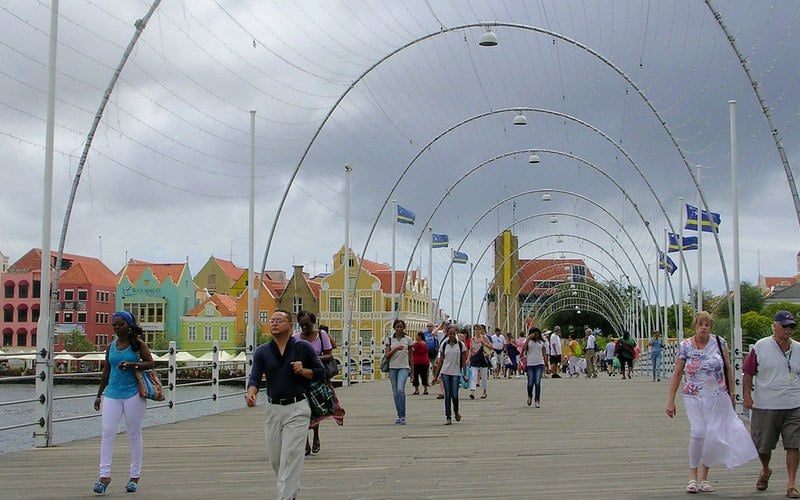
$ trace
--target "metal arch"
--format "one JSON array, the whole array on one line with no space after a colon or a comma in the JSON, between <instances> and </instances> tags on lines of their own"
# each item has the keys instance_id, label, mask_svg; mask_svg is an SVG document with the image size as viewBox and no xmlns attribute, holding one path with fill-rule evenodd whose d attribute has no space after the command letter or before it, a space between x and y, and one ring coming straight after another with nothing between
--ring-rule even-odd
<instances>
[{"instance_id":1,"label":"metal arch","mask_svg":"<svg viewBox=\"0 0 800 500\"><path fill-rule=\"evenodd\" d=\"M563 302L567 302L563 298L550 304L549 309L544 309L542 317L544 323L552 316L559 312L568 310L562 305L558 303ZM586 302L581 309L590 312L600 315L602 315L602 311L590 302ZM625 329L622 323L612 323L612 325L618 328L620 332L625 330Z\"/></svg>"},{"instance_id":2,"label":"metal arch","mask_svg":"<svg viewBox=\"0 0 800 500\"><path fill-rule=\"evenodd\" d=\"M562 190L549 189L550 192L560 192L578 197L595 205L607 214L622 230L627 235L644 265L650 282L654 283L648 266L629 234L622 224L618 221L614 215L609 213L606 209L592 200L580 194ZM473 225L464 237L457 250L461 249L464 243L474 229L488 213L508 201L512 200L517 197L535 193L542 192L540 188L539 190L531 190L515 194L500 201L483 213ZM572 214L561 212L546 212L545 215L557 215L561 214L569 216L575 216ZM451 259L443 279L446 280L447 276L450 272L453 264ZM635 270L635 267L631 261L631 265ZM437 300L441 297L441 290ZM579 215L574 217L582 218Z\"/></svg>"},{"instance_id":3,"label":"metal arch","mask_svg":"<svg viewBox=\"0 0 800 500\"><path fill-rule=\"evenodd\" d=\"M556 295L549 296L542 304L541 316L543 323L551 316L557 312L568 310L562 307L550 312L554 305L561 303L571 303L571 305L578 305L581 309L588 310L605 318L616 328L620 330L624 322L624 311L618 307L612 308L609 306L619 304L608 303L604 295L596 293L595 290L587 290L586 296L578 298L564 295L560 292Z\"/></svg>"},{"instance_id":4,"label":"metal arch","mask_svg":"<svg viewBox=\"0 0 800 500\"><path fill-rule=\"evenodd\" d=\"M710 211L702 191L683 151L665 121L633 80L617 66L597 51L578 41L556 32L542 28L516 23L496 22L469 23L448 28L442 28L437 32L428 34L411 41L388 53L373 64L354 80L336 101L325 116L309 142L291 176L283 193L270 230L265 248L261 271L263 273L266 268L266 264L272 245L277 224L285 204L288 193L305 159L319 134L341 102L358 83L375 68L394 55L417 43L442 34L478 27L499 26L527 30L551 36L571 44L589 53L605 64L624 79L637 93L656 117L677 150L686 167L689 174L696 187L705 209ZM713 231L721 263L722 270L727 290L730 288L718 233ZM383 212L394 189L393 187L379 214ZM367 246L374 230L374 225L367 240ZM357 272L361 269L361 259Z\"/></svg>"}]
</instances>

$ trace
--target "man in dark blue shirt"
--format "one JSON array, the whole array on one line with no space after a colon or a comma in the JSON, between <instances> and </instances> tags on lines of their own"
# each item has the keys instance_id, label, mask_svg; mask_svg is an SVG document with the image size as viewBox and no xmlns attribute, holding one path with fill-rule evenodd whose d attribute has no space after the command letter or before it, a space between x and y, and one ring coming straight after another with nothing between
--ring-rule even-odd
<instances>
[{"instance_id":1,"label":"man in dark blue shirt","mask_svg":"<svg viewBox=\"0 0 800 500\"><path fill-rule=\"evenodd\" d=\"M305 455L304 450L311 413L306 396L312 379L323 379L324 367L310 344L303 340L292 339L292 316L288 311L277 310L269 320L273 340L260 346L254 352L252 369L248 383L246 402L249 407L255 406L262 375L266 377L267 393L265 436L267 456L277 476L277 499L282 500L294 499L298 495L300 478Z\"/></svg>"}]
</instances>

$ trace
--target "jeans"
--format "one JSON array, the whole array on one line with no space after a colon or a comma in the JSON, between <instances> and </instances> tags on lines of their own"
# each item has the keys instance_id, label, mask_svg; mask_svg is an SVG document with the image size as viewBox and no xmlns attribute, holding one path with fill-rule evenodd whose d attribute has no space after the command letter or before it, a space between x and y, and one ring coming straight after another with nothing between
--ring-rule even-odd
<instances>
[{"instance_id":1,"label":"jeans","mask_svg":"<svg viewBox=\"0 0 800 500\"><path fill-rule=\"evenodd\" d=\"M527 391L528 397L534 396L533 391L535 386L535 394L534 401L540 401L541 389L541 380L544 369L544 365L543 365L526 366L527 382Z\"/></svg>"},{"instance_id":2,"label":"jeans","mask_svg":"<svg viewBox=\"0 0 800 500\"><path fill-rule=\"evenodd\" d=\"M441 378L443 382L445 395L445 415L448 420L451 418L451 401L453 410L457 415L459 412L459 405L458 394L460 382L460 375L452 375L442 374Z\"/></svg>"},{"instance_id":3,"label":"jeans","mask_svg":"<svg viewBox=\"0 0 800 500\"><path fill-rule=\"evenodd\" d=\"M652 374L654 380L661 378L661 365L662 355L659 351L659 353L651 356L652 368Z\"/></svg>"},{"instance_id":4,"label":"jeans","mask_svg":"<svg viewBox=\"0 0 800 500\"><path fill-rule=\"evenodd\" d=\"M410 368L390 368L389 374L392 388L394 403L397 413L398 418L405 418L406 414L406 407L405 384L409 377Z\"/></svg>"}]
</instances>

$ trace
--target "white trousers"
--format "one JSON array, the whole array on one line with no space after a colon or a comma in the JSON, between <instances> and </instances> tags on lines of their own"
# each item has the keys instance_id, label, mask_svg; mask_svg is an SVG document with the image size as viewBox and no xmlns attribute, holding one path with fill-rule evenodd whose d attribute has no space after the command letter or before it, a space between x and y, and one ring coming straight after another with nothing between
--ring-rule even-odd
<instances>
[{"instance_id":1,"label":"white trousers","mask_svg":"<svg viewBox=\"0 0 800 500\"><path fill-rule=\"evenodd\" d=\"M489 367L478 367L470 366L470 390L475 391L477 386L477 382L478 376L480 373L481 386L486 393L488 386L488 375Z\"/></svg>"},{"instance_id":2,"label":"white trousers","mask_svg":"<svg viewBox=\"0 0 800 500\"><path fill-rule=\"evenodd\" d=\"M305 456L305 446L311 414L308 400L304 400L285 406L266 403L265 438L267 457L277 477L277 500L291 500L297 497L300 487L300 479Z\"/></svg>"},{"instance_id":3,"label":"white trousers","mask_svg":"<svg viewBox=\"0 0 800 500\"><path fill-rule=\"evenodd\" d=\"M120 421L124 414L125 420L125 427L129 438L130 448L130 461L129 478L139 478L141 474L143 447L142 424L147 405L146 399L141 398L138 394L128 399L114 399L103 397L102 404L102 431L100 451L99 477L111 477L111 470L113 454L113 449Z\"/></svg>"}]
</instances>

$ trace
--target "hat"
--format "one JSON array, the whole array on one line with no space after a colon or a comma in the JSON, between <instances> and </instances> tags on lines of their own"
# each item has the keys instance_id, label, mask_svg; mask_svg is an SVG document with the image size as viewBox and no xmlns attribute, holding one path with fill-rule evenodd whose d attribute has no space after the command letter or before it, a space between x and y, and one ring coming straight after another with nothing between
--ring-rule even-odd
<instances>
[{"instance_id":1,"label":"hat","mask_svg":"<svg viewBox=\"0 0 800 500\"><path fill-rule=\"evenodd\" d=\"M783 326L796 326L796 323L793 317L792 313L786 310L779 310L774 317L774 321L781 324Z\"/></svg>"}]
</instances>

